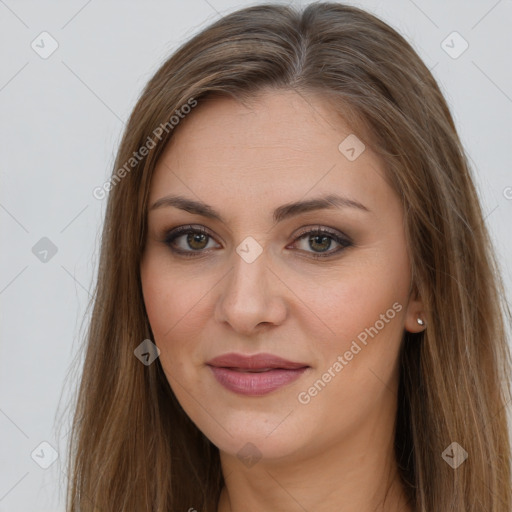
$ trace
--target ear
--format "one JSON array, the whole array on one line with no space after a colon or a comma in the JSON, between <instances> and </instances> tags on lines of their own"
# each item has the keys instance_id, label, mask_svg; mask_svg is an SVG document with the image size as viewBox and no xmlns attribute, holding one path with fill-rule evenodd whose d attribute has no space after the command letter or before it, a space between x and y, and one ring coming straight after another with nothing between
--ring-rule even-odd
<instances>
[{"instance_id":1,"label":"ear","mask_svg":"<svg viewBox=\"0 0 512 512\"><path fill-rule=\"evenodd\" d=\"M411 293L405 316L405 330L412 333L418 333L424 331L426 328L426 320L423 303L416 289L414 289Z\"/></svg>"}]
</instances>

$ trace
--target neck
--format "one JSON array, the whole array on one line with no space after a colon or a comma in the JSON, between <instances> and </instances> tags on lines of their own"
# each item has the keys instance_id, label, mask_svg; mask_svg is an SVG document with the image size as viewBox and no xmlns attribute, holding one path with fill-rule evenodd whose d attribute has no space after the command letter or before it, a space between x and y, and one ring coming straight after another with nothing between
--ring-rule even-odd
<instances>
[{"instance_id":1,"label":"neck","mask_svg":"<svg viewBox=\"0 0 512 512\"><path fill-rule=\"evenodd\" d=\"M393 422L376 421L371 425L359 426L356 432L341 442L332 442L322 453L302 451L281 459L262 459L250 468L245 468L235 456L221 452L221 461L225 484L219 501L218 512L271 512L278 510L285 512L307 511L324 512L335 510L342 512L412 512L398 476L393 447L394 430L382 428L387 424L392 426Z\"/></svg>"}]
</instances>

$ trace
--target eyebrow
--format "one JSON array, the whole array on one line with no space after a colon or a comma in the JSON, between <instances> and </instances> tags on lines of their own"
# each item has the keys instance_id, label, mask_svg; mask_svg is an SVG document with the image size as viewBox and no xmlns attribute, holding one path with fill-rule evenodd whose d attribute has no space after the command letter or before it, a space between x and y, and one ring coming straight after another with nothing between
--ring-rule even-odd
<instances>
[{"instance_id":1,"label":"eyebrow","mask_svg":"<svg viewBox=\"0 0 512 512\"><path fill-rule=\"evenodd\" d=\"M285 204L275 209L273 215L274 223L278 223L284 220L303 213L324 209L355 208L367 212L371 211L360 202L334 194L330 194L309 200L303 200ZM200 201L192 200L183 196L169 195L159 199L150 207L150 211L164 207L174 207L198 215L225 223L221 215L217 212L209 205Z\"/></svg>"}]
</instances>

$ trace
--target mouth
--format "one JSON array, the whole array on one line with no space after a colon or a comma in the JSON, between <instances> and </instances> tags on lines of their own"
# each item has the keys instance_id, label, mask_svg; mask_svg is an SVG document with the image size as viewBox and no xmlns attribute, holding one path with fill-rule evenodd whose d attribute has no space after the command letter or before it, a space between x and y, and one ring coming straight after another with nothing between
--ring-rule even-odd
<instances>
[{"instance_id":1,"label":"mouth","mask_svg":"<svg viewBox=\"0 0 512 512\"><path fill-rule=\"evenodd\" d=\"M276 390L296 380L310 367L304 363L294 362L269 354L258 354L251 356L246 356L238 354L227 354L217 357L207 362L216 380L224 387L230 391L239 394L249 396L261 396Z\"/></svg>"}]
</instances>

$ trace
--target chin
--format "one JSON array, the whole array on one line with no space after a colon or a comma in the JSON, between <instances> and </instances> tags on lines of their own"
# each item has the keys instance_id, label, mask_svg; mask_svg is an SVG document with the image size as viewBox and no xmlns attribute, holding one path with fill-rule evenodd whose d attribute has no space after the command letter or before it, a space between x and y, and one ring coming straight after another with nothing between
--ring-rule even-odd
<instances>
[{"instance_id":1,"label":"chin","mask_svg":"<svg viewBox=\"0 0 512 512\"><path fill-rule=\"evenodd\" d=\"M295 413L284 412L284 407L278 412L234 411L219 415L224 419L221 426L210 418L206 422L204 416L196 424L206 437L222 452L231 456L236 457L242 461L247 457L251 457L268 460L276 460L293 456L298 451L304 448L308 443L308 437L304 423L292 418ZM290 411L294 410L290 406Z\"/></svg>"}]
</instances>

